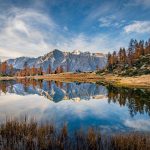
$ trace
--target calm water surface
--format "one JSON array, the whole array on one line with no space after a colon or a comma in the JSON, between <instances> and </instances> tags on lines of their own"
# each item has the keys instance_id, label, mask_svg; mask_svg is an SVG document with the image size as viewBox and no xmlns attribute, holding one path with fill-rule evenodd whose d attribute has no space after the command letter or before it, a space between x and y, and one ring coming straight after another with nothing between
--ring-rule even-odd
<instances>
[{"instance_id":1,"label":"calm water surface","mask_svg":"<svg viewBox=\"0 0 150 150\"><path fill-rule=\"evenodd\" d=\"M63 123L67 123L69 130L73 131L72 130L80 128L86 129L92 126L97 128L101 130L101 132L113 133L120 132L143 131L150 131L150 91L148 90L137 89L117 88L110 86L106 86L94 84L86 83L63 83L51 81L21 80L17 81L0 81L0 123L3 123L6 119L6 117L16 117L18 118L26 115L30 118L35 117L37 121L42 122L47 122L47 121L55 123L57 127L61 126Z\"/></svg>"}]
</instances>

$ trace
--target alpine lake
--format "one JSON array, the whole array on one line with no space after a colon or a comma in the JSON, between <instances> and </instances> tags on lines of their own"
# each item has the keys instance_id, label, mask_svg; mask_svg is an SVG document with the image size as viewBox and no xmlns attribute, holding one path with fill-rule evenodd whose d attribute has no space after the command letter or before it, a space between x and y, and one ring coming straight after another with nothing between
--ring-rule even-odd
<instances>
[{"instance_id":1,"label":"alpine lake","mask_svg":"<svg viewBox=\"0 0 150 150\"><path fill-rule=\"evenodd\" d=\"M58 128L66 123L70 132L81 128L85 130L91 127L98 129L103 133L111 134L112 133L144 132L150 132L150 89L123 88L115 87L108 85L107 86L99 84L89 83L80 83L76 82L66 83L54 81L36 80L27 80L19 79L21 80L0 81L0 124L4 123L8 118L21 118L26 116L30 119L34 118L39 123L53 122Z\"/></svg>"}]
</instances>

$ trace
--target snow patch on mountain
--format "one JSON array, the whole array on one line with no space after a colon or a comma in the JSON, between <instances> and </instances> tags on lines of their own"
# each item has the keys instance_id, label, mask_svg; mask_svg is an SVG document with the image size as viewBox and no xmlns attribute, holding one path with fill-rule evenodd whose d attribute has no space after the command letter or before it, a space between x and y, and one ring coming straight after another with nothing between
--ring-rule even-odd
<instances>
[{"instance_id":1,"label":"snow patch on mountain","mask_svg":"<svg viewBox=\"0 0 150 150\"><path fill-rule=\"evenodd\" d=\"M36 67L42 67L45 72L46 72L49 65L50 65L52 70L55 71L55 70L58 66L62 66L64 71L68 71L75 72L80 70L81 71L93 71L97 69L97 68L101 69L105 67L106 65L107 60L106 55L102 54L103 53L98 53L82 52L78 50L73 51L72 53L68 52L63 52L57 49L56 49L52 51L43 56L41 56L37 58L24 57L20 57L15 59L11 59L7 60L7 61L9 65L11 64L17 69L23 69L25 62L27 62L28 66L31 67L35 66Z\"/></svg>"}]
</instances>

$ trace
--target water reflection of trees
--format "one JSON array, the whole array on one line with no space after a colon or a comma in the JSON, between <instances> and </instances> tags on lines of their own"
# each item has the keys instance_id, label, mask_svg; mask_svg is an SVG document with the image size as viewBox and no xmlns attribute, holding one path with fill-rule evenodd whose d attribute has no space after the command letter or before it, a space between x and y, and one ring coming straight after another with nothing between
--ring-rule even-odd
<instances>
[{"instance_id":1,"label":"water reflection of trees","mask_svg":"<svg viewBox=\"0 0 150 150\"><path fill-rule=\"evenodd\" d=\"M9 81L0 81L0 94L2 92L6 94L8 91L8 87L10 87L9 90L10 88L10 92L13 88L13 84L16 82L12 80L13 81L7 82Z\"/></svg>"},{"instance_id":2,"label":"water reflection of trees","mask_svg":"<svg viewBox=\"0 0 150 150\"><path fill-rule=\"evenodd\" d=\"M136 89L123 88L119 87L119 88L111 86L109 86L107 87L108 91L108 102L119 103L120 106L127 106L129 110L130 114L132 117L138 113L142 114L146 113L150 115L150 90Z\"/></svg>"},{"instance_id":3,"label":"water reflection of trees","mask_svg":"<svg viewBox=\"0 0 150 150\"><path fill-rule=\"evenodd\" d=\"M119 88L111 86L107 86L107 89L108 103L113 102L113 103L117 103L121 106L127 106L132 117L138 113L142 114L146 113L150 115L150 90L135 89L123 88ZM29 89L30 86L34 89L38 88L43 90L50 94L50 92L52 89L52 83L56 85L60 90L65 90L66 92L66 96L69 98L73 98L77 96L87 96L91 97L90 96L91 89L88 89L85 94L87 95L79 95L83 92L77 93L79 92L78 90L74 93L71 92L72 89L73 91L75 87L73 86L72 88L71 85L73 83L65 83L54 81L56 82L50 81L43 82L43 80L38 80L26 78L27 79L19 79L16 81L0 81L0 93L2 92L6 94L8 92L13 93L13 85L17 83L23 85L23 90L26 92L30 92ZM97 85L96 91L97 92L93 94L97 94L99 93L98 91L100 90L99 85ZM82 88L77 86L76 88ZM86 88L86 86L83 87ZM68 94L72 93L71 94L71 95Z\"/></svg>"}]
</instances>

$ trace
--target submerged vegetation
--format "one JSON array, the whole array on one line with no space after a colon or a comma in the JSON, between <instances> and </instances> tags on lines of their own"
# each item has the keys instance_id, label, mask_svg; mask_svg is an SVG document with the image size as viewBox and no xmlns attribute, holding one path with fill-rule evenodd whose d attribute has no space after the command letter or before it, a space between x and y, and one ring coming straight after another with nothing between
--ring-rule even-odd
<instances>
[{"instance_id":1,"label":"submerged vegetation","mask_svg":"<svg viewBox=\"0 0 150 150\"><path fill-rule=\"evenodd\" d=\"M92 128L89 128L87 132L83 132L82 130L75 131L73 134L69 134L68 130L66 125L62 126L61 129L57 129L53 124L46 123L48 124L43 124L39 125L35 120L30 121L25 117L26 118L22 121L14 120L7 120L5 124L0 125L0 149L15 150L21 149L24 150L24 149L39 150L79 150L83 149L88 150L139 150L149 150L150 148L150 134L134 133L123 134L111 135L104 135L97 131Z\"/></svg>"}]
</instances>

